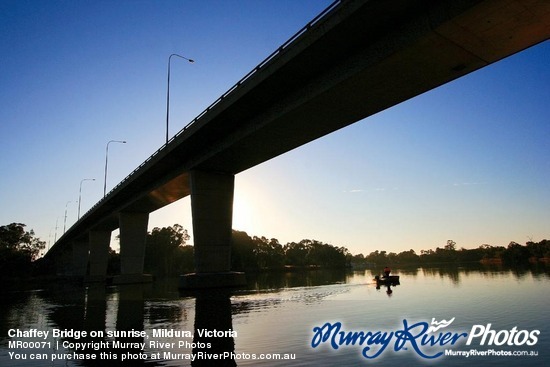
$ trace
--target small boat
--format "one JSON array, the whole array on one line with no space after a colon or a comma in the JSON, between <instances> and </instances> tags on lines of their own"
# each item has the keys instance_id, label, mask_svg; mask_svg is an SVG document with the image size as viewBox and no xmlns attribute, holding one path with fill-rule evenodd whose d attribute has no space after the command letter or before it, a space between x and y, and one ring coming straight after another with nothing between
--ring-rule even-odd
<instances>
[{"instance_id":1,"label":"small boat","mask_svg":"<svg viewBox=\"0 0 550 367\"><path fill-rule=\"evenodd\" d=\"M400 277L396 275L384 276L381 277L377 275L374 279L375 280L377 284L390 285L396 285L400 284L399 279Z\"/></svg>"}]
</instances>

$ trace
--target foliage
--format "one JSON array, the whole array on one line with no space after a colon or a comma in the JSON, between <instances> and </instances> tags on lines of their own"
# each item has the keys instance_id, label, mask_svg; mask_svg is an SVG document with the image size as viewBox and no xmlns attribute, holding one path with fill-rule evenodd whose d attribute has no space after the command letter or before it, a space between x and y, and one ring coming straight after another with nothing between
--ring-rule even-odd
<instances>
[{"instance_id":1,"label":"foliage","mask_svg":"<svg viewBox=\"0 0 550 367\"><path fill-rule=\"evenodd\" d=\"M550 257L550 241L545 239L539 242L528 241L525 246L512 241L507 247L484 244L475 249L457 248L457 243L449 239L445 246L422 251L418 254L412 249L398 253L375 250L364 257L364 254L353 255L344 247L340 247L314 240L304 239L299 242L291 242L282 246L276 238L251 237L245 232L233 230L232 235L231 268L238 271L254 271L268 269L281 269L285 267L304 268L320 267L327 268L390 266L413 264L417 265L437 263L487 262L517 265L529 262L548 261ZM155 228L147 235L145 254L145 271L160 276L186 273L194 270L194 248L186 243L190 238L189 233L181 225L175 224L171 227ZM0 227L0 275L19 275L30 274L40 250L45 247L45 242L35 238L33 231L25 231L25 225L20 223L13 223ZM110 251L109 273L118 273L120 266L120 255Z\"/></svg>"},{"instance_id":2,"label":"foliage","mask_svg":"<svg viewBox=\"0 0 550 367\"><path fill-rule=\"evenodd\" d=\"M543 258L548 258L550 254L550 241L544 240L538 243L530 242L525 246L512 242L507 247L482 245L475 249L458 248L455 241L449 239L444 246L422 251L418 254L412 249L398 253L376 250L365 256L363 254L353 255L344 247L339 247L314 240L304 239L298 242L290 242L282 246L276 238L269 239L265 237L249 236L246 232L233 230L232 235L231 268L237 271L253 271L273 269L281 269L285 267L304 268L320 267L327 268L362 267L407 265L412 264L417 265L437 263L454 263L487 261L504 262L512 265ZM166 228L155 228L147 238L146 270L159 275L179 274L193 270L193 247L185 244L189 238L187 231L178 225Z\"/></svg>"},{"instance_id":3,"label":"foliage","mask_svg":"<svg viewBox=\"0 0 550 367\"><path fill-rule=\"evenodd\" d=\"M0 275L28 275L31 269L32 263L37 257L40 250L45 248L45 242L35 237L34 230L25 231L25 224L19 223L13 223L0 227Z\"/></svg>"},{"instance_id":4,"label":"foliage","mask_svg":"<svg viewBox=\"0 0 550 367\"><path fill-rule=\"evenodd\" d=\"M294 266L309 266L332 267L345 267L348 263L348 250L344 247L337 247L314 240L309 240L305 239L297 243L293 242L284 246L284 250L286 257L286 264Z\"/></svg>"},{"instance_id":5,"label":"foliage","mask_svg":"<svg viewBox=\"0 0 550 367\"><path fill-rule=\"evenodd\" d=\"M548 259L550 258L550 240L545 239L537 243L530 241L526 243L526 246L529 251L530 256L533 258L539 259L543 258Z\"/></svg>"},{"instance_id":6,"label":"foliage","mask_svg":"<svg viewBox=\"0 0 550 367\"><path fill-rule=\"evenodd\" d=\"M354 266L369 265L385 266L387 264L394 266L399 265L414 264L418 265L436 263L456 263L475 262L504 263L510 265L515 265L524 264L530 262L547 261L550 256L550 240L543 240L537 243L530 241L524 246L512 241L507 247L484 244L475 249L467 249L463 248L457 249L456 242L448 240L446 246L427 250L421 250L420 255L416 254L414 250L404 251L398 254L375 250L362 258L357 256L353 256Z\"/></svg>"},{"instance_id":7,"label":"foliage","mask_svg":"<svg viewBox=\"0 0 550 367\"><path fill-rule=\"evenodd\" d=\"M252 239L253 245L254 243L253 253L259 268L277 268L283 266L285 261L285 256L283 248L277 239L273 238L269 240L265 237L258 237L254 236Z\"/></svg>"},{"instance_id":8,"label":"foliage","mask_svg":"<svg viewBox=\"0 0 550 367\"><path fill-rule=\"evenodd\" d=\"M254 249L254 243L252 239L246 232L233 230L232 233L232 241L231 262L231 266L233 270L241 271L246 270L254 270L258 269L258 265L255 260Z\"/></svg>"},{"instance_id":9,"label":"foliage","mask_svg":"<svg viewBox=\"0 0 550 367\"><path fill-rule=\"evenodd\" d=\"M245 232L234 230L232 240L232 269L240 270L281 269L285 266L300 267L321 267L342 268L350 265L352 256L345 247L337 247L314 240L305 239L297 243L295 241L282 246L276 238L268 239L265 237L251 237Z\"/></svg>"},{"instance_id":10,"label":"foliage","mask_svg":"<svg viewBox=\"0 0 550 367\"><path fill-rule=\"evenodd\" d=\"M144 265L145 271L157 275L176 275L193 270L193 247L186 244L190 237L186 229L177 223L172 226L160 228L155 227L147 236L145 252L145 261Z\"/></svg>"},{"instance_id":11,"label":"foliage","mask_svg":"<svg viewBox=\"0 0 550 367\"><path fill-rule=\"evenodd\" d=\"M530 255L529 249L526 247L519 244L515 242L511 242L508 246L506 250L502 254L502 258L505 263L512 265L518 265L524 263L528 263Z\"/></svg>"},{"instance_id":12,"label":"foliage","mask_svg":"<svg viewBox=\"0 0 550 367\"><path fill-rule=\"evenodd\" d=\"M107 270L107 274L112 275L120 274L120 270L121 266L120 261L120 253L118 253L111 248L109 248L108 265Z\"/></svg>"}]
</instances>

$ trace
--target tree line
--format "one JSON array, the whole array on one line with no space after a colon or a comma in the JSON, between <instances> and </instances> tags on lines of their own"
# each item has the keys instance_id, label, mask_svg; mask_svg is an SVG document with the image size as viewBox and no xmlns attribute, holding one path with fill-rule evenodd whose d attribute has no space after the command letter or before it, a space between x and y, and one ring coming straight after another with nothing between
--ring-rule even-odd
<instances>
[{"instance_id":1,"label":"tree line","mask_svg":"<svg viewBox=\"0 0 550 367\"><path fill-rule=\"evenodd\" d=\"M351 265L351 260L352 256L346 247L340 247L314 240L304 239L298 242L290 242L284 245L280 244L278 240L274 238L268 239L265 237L249 236L246 232L233 230L232 241L232 266L233 270L242 271L247 271L271 269L271 270L287 268L314 268L318 267L329 268L343 268Z\"/></svg>"},{"instance_id":2,"label":"tree line","mask_svg":"<svg viewBox=\"0 0 550 367\"><path fill-rule=\"evenodd\" d=\"M435 249L423 250L418 254L412 249L398 253L382 251L377 250L372 252L365 256L363 254L355 255L352 260L353 266L366 267L374 265L381 266L388 264L393 266L398 265L417 265L441 263L456 263L479 262L486 264L524 265L529 263L548 262L550 258L550 240L545 239L539 242L528 241L524 246L515 242L510 242L507 247L484 244L474 249L467 249L463 248L457 249L456 242L448 240L446 245Z\"/></svg>"},{"instance_id":3,"label":"tree line","mask_svg":"<svg viewBox=\"0 0 550 367\"><path fill-rule=\"evenodd\" d=\"M315 240L304 239L298 242L290 242L283 245L275 238L249 236L246 232L233 230L232 235L232 250L231 261L232 271L252 271L292 269L371 267L409 265L424 265L442 263L459 263L478 262L488 264L504 264L512 266L541 262L547 262L550 258L550 241L545 239L539 242L528 241L524 246L512 241L507 247L484 244L474 249L457 248L457 243L449 239L446 245L435 249L423 250L418 254L412 249L398 253L377 250L365 255L361 254L353 255L344 247L336 246ZM146 249L146 271L159 275L178 274L193 271L193 247L187 244L189 237L186 230L177 225L160 229L156 228L149 234Z\"/></svg>"},{"instance_id":4,"label":"tree line","mask_svg":"<svg viewBox=\"0 0 550 367\"><path fill-rule=\"evenodd\" d=\"M318 241L305 239L298 242L291 242L283 245L275 238L269 239L265 237L249 236L246 232L233 230L232 235L231 268L235 271L251 271L272 270L294 268L343 268L351 265L352 256L346 248L338 247ZM148 234L146 244L144 270L149 273L161 276L170 275L176 275L194 271L194 247L188 244L189 236L187 230L180 225L176 224L169 227L155 228Z\"/></svg>"},{"instance_id":5,"label":"tree line","mask_svg":"<svg viewBox=\"0 0 550 367\"><path fill-rule=\"evenodd\" d=\"M507 247L499 246L482 245L475 249L457 248L457 243L449 239L446 245L435 249L423 250L418 254L412 249L398 253L376 250L365 256L364 254L352 255L347 248L307 239L282 245L276 238L249 236L246 232L233 230L232 239L231 266L234 271L251 271L292 269L368 267L411 265L425 265L443 263L460 263L479 262L487 264L504 264L512 266L541 262L547 262L550 258L550 241L545 239L539 242L529 241L524 245L511 241ZM146 271L159 275L180 274L194 270L193 259L193 247L187 244L189 237L186 230L177 225L160 229L156 228L149 234L146 249Z\"/></svg>"},{"instance_id":6,"label":"tree line","mask_svg":"<svg viewBox=\"0 0 550 367\"><path fill-rule=\"evenodd\" d=\"M361 254L353 255L344 247L332 245L315 240L304 239L298 242L290 242L283 245L275 238L249 236L246 232L233 230L232 237L231 266L234 271L254 271L292 269L371 267L409 265L421 265L441 263L460 263L473 262L506 264L511 266L539 262L547 262L550 258L550 241L545 239L539 242L528 241L524 246L513 241L506 246L492 246L485 244L473 249L458 248L454 241L448 240L446 245L432 250L421 250L419 255L412 249L398 253L377 250L365 255ZM145 272L160 276L177 275L194 271L194 247L188 244L190 237L187 231L179 223L169 227L155 228L147 234L144 265ZM37 258L40 251L45 248L45 242L36 237L32 230L26 232L24 224L18 223L0 226L0 276L30 276L36 269ZM120 270L120 255L110 250L109 274L117 274Z\"/></svg>"}]
</instances>

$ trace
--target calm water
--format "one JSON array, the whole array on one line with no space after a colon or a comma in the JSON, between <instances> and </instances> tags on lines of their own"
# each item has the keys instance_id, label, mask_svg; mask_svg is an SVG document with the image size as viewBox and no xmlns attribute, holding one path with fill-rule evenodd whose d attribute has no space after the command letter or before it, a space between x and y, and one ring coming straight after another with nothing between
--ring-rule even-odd
<instances>
[{"instance_id":1,"label":"calm water","mask_svg":"<svg viewBox=\"0 0 550 367\"><path fill-rule=\"evenodd\" d=\"M133 360L122 365L173 366L229 365L248 366L310 366L404 365L416 366L443 364L447 366L477 365L488 366L550 366L550 275L547 269L517 271L478 267L474 269L458 268L398 269L401 284L390 288L393 292L389 296L387 287L377 288L370 270L358 272L316 272L263 275L251 280L247 290L224 292L187 294L178 292L176 280L159 281L153 284L115 287L60 285L46 289L2 294L0 321L0 366L53 366L106 365L105 357L121 359L126 354L139 358L139 350L132 347L115 349L111 347L84 351L103 361L32 361L29 349L9 348L9 341L47 341L45 347L32 351L51 358L52 353L74 353L74 348L53 349L56 342L146 342L147 360ZM313 328L341 321L343 331L388 332L403 330L405 320L409 325L421 322L448 320L454 318L453 324L437 332L469 333L474 325L490 325L504 339L515 326L521 339L533 330L541 330L534 346L480 346L480 336L468 347L462 338L453 346L422 348L427 355L448 349L466 351L471 350L538 351L537 357L472 356L468 357L444 356L431 360L420 358L410 343L396 353L393 342L375 359L366 359L360 354L367 344L342 346L336 350L326 343L312 349ZM112 335L101 338L55 338L51 336L52 329L103 332L121 330L145 331L148 336L135 338ZM212 338L195 336L153 336L153 330L171 330L193 331L201 329L234 330L238 335ZM51 331L46 339L26 339L7 336L10 329ZM237 358L214 362L207 360L190 361L183 358L201 353L235 353ZM244 359L248 354L275 353L295 355L295 359L281 361ZM191 343L210 343L210 349L192 349ZM9 352L26 355L26 360L10 359ZM164 352L180 354L168 359ZM150 341L158 341L166 344L151 345Z\"/></svg>"}]
</instances>

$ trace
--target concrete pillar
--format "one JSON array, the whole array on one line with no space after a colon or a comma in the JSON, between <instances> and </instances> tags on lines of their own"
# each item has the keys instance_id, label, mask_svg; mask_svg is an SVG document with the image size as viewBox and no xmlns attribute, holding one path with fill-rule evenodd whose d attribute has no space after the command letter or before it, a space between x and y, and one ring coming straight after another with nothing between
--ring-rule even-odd
<instances>
[{"instance_id":1,"label":"concrete pillar","mask_svg":"<svg viewBox=\"0 0 550 367\"><path fill-rule=\"evenodd\" d=\"M121 274L114 279L115 284L132 283L138 283L151 281L151 276L143 274L145 249L149 213L133 212L120 212L119 217L120 242Z\"/></svg>"},{"instance_id":2,"label":"concrete pillar","mask_svg":"<svg viewBox=\"0 0 550 367\"><path fill-rule=\"evenodd\" d=\"M85 277L87 273L88 262L89 258L89 243L87 239L81 239L73 241L72 246L72 275L79 277Z\"/></svg>"},{"instance_id":3,"label":"concrete pillar","mask_svg":"<svg viewBox=\"0 0 550 367\"><path fill-rule=\"evenodd\" d=\"M195 249L195 268L198 273L213 272L225 272L230 270L232 217L234 184L234 176L230 175L204 172L194 170L191 174L191 199L194 243Z\"/></svg>"},{"instance_id":4,"label":"concrete pillar","mask_svg":"<svg viewBox=\"0 0 550 367\"><path fill-rule=\"evenodd\" d=\"M90 270L89 275L85 280L89 282L102 282L106 280L111 235L111 231L107 230L93 230L89 232L90 254Z\"/></svg>"},{"instance_id":5,"label":"concrete pillar","mask_svg":"<svg viewBox=\"0 0 550 367\"><path fill-rule=\"evenodd\" d=\"M229 174L199 171L192 171L190 175L191 197L195 262L195 273L186 275L181 278L180 286L184 288L200 288L234 286L244 284L244 274L231 272L231 250L232 218L234 183L234 175Z\"/></svg>"},{"instance_id":6,"label":"concrete pillar","mask_svg":"<svg viewBox=\"0 0 550 367\"><path fill-rule=\"evenodd\" d=\"M69 248L68 246L66 249L62 250L60 254L55 257L55 265L56 275L65 277L66 276L71 276L73 272L73 268L72 263L73 263L72 254L72 246Z\"/></svg>"}]
</instances>

